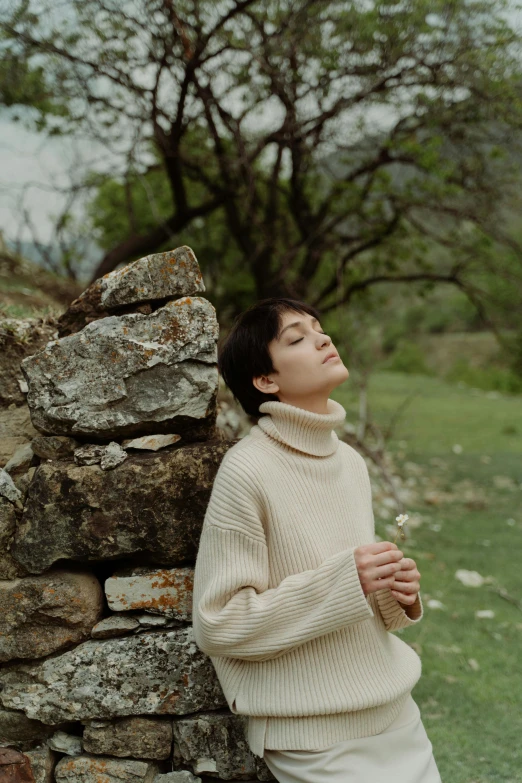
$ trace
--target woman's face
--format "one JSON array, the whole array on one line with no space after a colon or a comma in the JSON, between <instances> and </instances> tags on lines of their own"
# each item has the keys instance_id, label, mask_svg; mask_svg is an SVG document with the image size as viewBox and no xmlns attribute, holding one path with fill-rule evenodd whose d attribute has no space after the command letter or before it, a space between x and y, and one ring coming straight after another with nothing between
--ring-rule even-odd
<instances>
[{"instance_id":1,"label":"woman's face","mask_svg":"<svg viewBox=\"0 0 522 783\"><path fill-rule=\"evenodd\" d=\"M268 346L275 372L252 380L257 388L266 393L277 394L280 401L295 404L315 405L324 408L331 391L347 379L349 372L337 352L330 338L323 332L320 322L308 314L289 311L283 314L279 335ZM332 354L336 356L325 362L326 357Z\"/></svg>"}]
</instances>

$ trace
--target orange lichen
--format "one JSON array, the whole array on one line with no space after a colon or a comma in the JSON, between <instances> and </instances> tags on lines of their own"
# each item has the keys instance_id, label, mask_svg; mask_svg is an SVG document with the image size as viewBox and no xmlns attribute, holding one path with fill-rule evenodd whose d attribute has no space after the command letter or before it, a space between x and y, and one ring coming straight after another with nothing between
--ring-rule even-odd
<instances>
[{"instance_id":1,"label":"orange lichen","mask_svg":"<svg viewBox=\"0 0 522 783\"><path fill-rule=\"evenodd\" d=\"M174 572L174 573L166 569L160 569L151 578L155 581L152 581L151 586L155 588L159 588L176 586L179 581L178 573Z\"/></svg>"},{"instance_id":2,"label":"orange lichen","mask_svg":"<svg viewBox=\"0 0 522 783\"><path fill-rule=\"evenodd\" d=\"M162 702L158 711L160 714L164 713L168 714L175 706L176 702L180 699L181 694L177 691L172 693Z\"/></svg>"}]
</instances>

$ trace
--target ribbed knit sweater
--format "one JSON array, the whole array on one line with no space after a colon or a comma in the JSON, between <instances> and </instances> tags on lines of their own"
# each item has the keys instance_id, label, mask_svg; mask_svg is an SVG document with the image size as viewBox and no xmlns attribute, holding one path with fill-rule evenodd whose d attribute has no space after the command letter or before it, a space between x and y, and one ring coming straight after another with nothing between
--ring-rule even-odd
<instances>
[{"instance_id":1,"label":"ribbed knit sweater","mask_svg":"<svg viewBox=\"0 0 522 783\"><path fill-rule=\"evenodd\" d=\"M371 486L365 459L352 447L338 438L334 428L341 426L347 414L343 406L329 398L325 415L277 401L265 401L259 411L264 414L245 436L227 451L217 472L204 519L195 568L193 596L193 629L197 646L210 657L231 712L249 716L247 738L251 751L262 758L264 749L318 750L340 741L374 735L384 731L398 715L421 674L421 659L415 650L392 632L419 622L424 613L420 593L413 605L404 608L387 588L364 595L354 557L354 548L375 541Z\"/></svg>"}]
</instances>

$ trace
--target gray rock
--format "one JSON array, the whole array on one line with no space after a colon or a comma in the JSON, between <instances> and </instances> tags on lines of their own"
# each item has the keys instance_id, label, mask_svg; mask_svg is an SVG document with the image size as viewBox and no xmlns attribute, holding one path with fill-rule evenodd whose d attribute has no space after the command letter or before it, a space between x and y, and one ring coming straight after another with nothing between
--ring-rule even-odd
<instances>
[{"instance_id":1,"label":"gray rock","mask_svg":"<svg viewBox=\"0 0 522 783\"><path fill-rule=\"evenodd\" d=\"M164 616L150 614L146 613L134 615L134 616L138 621L141 626L146 628L159 627L167 627L172 625L168 618Z\"/></svg>"},{"instance_id":2,"label":"gray rock","mask_svg":"<svg viewBox=\"0 0 522 783\"><path fill-rule=\"evenodd\" d=\"M55 727L49 726L40 721L28 718L23 712L16 710L11 710L0 708L0 747L11 746L17 749L25 752L44 740L55 731Z\"/></svg>"},{"instance_id":3,"label":"gray rock","mask_svg":"<svg viewBox=\"0 0 522 783\"><path fill-rule=\"evenodd\" d=\"M104 449L100 461L100 467L104 470L112 470L126 460L128 456L127 452L115 441L111 441Z\"/></svg>"},{"instance_id":4,"label":"gray rock","mask_svg":"<svg viewBox=\"0 0 522 783\"><path fill-rule=\"evenodd\" d=\"M0 496L4 497L12 503L21 506L20 500L22 496L20 490L18 490L13 480L7 471L0 467Z\"/></svg>"},{"instance_id":5,"label":"gray rock","mask_svg":"<svg viewBox=\"0 0 522 783\"><path fill-rule=\"evenodd\" d=\"M82 752L82 738L78 736L68 734L63 731L56 731L47 741L48 746L53 750L72 756L80 755Z\"/></svg>"},{"instance_id":6,"label":"gray rock","mask_svg":"<svg viewBox=\"0 0 522 783\"><path fill-rule=\"evenodd\" d=\"M165 435L155 434L133 439L127 439L122 442L122 447L126 449L134 449L158 451L159 449L164 448L177 442L181 439L180 435L172 433Z\"/></svg>"},{"instance_id":7,"label":"gray rock","mask_svg":"<svg viewBox=\"0 0 522 783\"><path fill-rule=\"evenodd\" d=\"M86 572L69 572L57 569L42 576L33 576L7 581L0 581L0 661L8 661L12 659L42 657L89 638L93 624L100 618L104 605L102 588L95 576Z\"/></svg>"},{"instance_id":8,"label":"gray rock","mask_svg":"<svg viewBox=\"0 0 522 783\"><path fill-rule=\"evenodd\" d=\"M103 470L109 470L116 467L127 459L127 452L117 442L112 441L107 445L91 444L75 449L74 456L75 463L79 465L88 465L99 464Z\"/></svg>"},{"instance_id":9,"label":"gray rock","mask_svg":"<svg viewBox=\"0 0 522 783\"><path fill-rule=\"evenodd\" d=\"M83 744L85 752L97 754L106 754L114 756L163 760L168 759L171 753L172 741L172 720L140 716L123 718L102 726L97 726L92 723L86 725L83 735Z\"/></svg>"},{"instance_id":10,"label":"gray rock","mask_svg":"<svg viewBox=\"0 0 522 783\"><path fill-rule=\"evenodd\" d=\"M44 434L80 435L102 439L158 433L182 432L201 425L213 428L218 381L217 358L218 323L213 305L202 297L186 297L168 303L149 315L137 313L107 317L88 324L82 331L48 343L44 350L23 360L20 366L29 386L27 400L33 425Z\"/></svg>"},{"instance_id":11,"label":"gray rock","mask_svg":"<svg viewBox=\"0 0 522 783\"><path fill-rule=\"evenodd\" d=\"M42 349L48 341L57 335L56 324L52 315L41 318L5 318L0 315L0 408L6 408L10 405L25 407L25 393L20 382L24 382L20 368L20 363L25 356L30 355Z\"/></svg>"},{"instance_id":12,"label":"gray rock","mask_svg":"<svg viewBox=\"0 0 522 783\"><path fill-rule=\"evenodd\" d=\"M39 435L32 439L31 443L32 451L42 459L50 459L54 460L63 459L71 459L75 450L80 444L76 439L65 436L60 436L56 435L50 436L45 436Z\"/></svg>"},{"instance_id":13,"label":"gray rock","mask_svg":"<svg viewBox=\"0 0 522 783\"><path fill-rule=\"evenodd\" d=\"M215 776L221 779L243 779L247 777L269 780L274 779L264 761L252 753L247 743L247 717L230 713L212 714L208 713L173 720L174 747L173 758L174 765L182 764L191 767L194 774L205 774Z\"/></svg>"},{"instance_id":14,"label":"gray rock","mask_svg":"<svg viewBox=\"0 0 522 783\"><path fill-rule=\"evenodd\" d=\"M55 768L55 778L58 783L105 783L152 783L153 778L159 773L159 766L153 762L147 762L130 759L115 759L108 756L100 756L82 755L73 758L63 757L57 764Z\"/></svg>"},{"instance_id":15,"label":"gray rock","mask_svg":"<svg viewBox=\"0 0 522 783\"><path fill-rule=\"evenodd\" d=\"M30 717L53 725L62 721L135 715L180 715L206 709L216 709L227 704L210 659L196 647L191 626L183 629L150 632L114 639L84 642L73 649L39 662L12 664L0 669L0 699L4 707L22 710Z\"/></svg>"},{"instance_id":16,"label":"gray rock","mask_svg":"<svg viewBox=\"0 0 522 783\"><path fill-rule=\"evenodd\" d=\"M192 600L194 569L190 567L182 567L170 569L148 569L142 568L134 569L131 575L115 575L107 579L104 586L108 604L113 611L144 610L152 613L164 615L182 621L190 622L192 617Z\"/></svg>"},{"instance_id":17,"label":"gray rock","mask_svg":"<svg viewBox=\"0 0 522 783\"><path fill-rule=\"evenodd\" d=\"M67 311L58 319L59 337L79 331L89 322L108 315L116 308L120 313L122 309L130 309L152 312L150 304L137 304L190 295L206 291L197 260L192 250L187 246L181 246L172 251L154 254L144 257L111 272L98 279L71 303Z\"/></svg>"},{"instance_id":18,"label":"gray rock","mask_svg":"<svg viewBox=\"0 0 522 783\"><path fill-rule=\"evenodd\" d=\"M25 443L17 448L13 455L5 465L3 469L13 477L17 474L25 472L30 467L34 457L34 453L31 446L31 443Z\"/></svg>"},{"instance_id":19,"label":"gray rock","mask_svg":"<svg viewBox=\"0 0 522 783\"><path fill-rule=\"evenodd\" d=\"M19 446L31 441L38 433L33 426L31 421L29 409L24 400L23 404L19 407L14 408L11 406L6 409L0 408L0 466L4 466L9 460Z\"/></svg>"},{"instance_id":20,"label":"gray rock","mask_svg":"<svg viewBox=\"0 0 522 783\"><path fill-rule=\"evenodd\" d=\"M74 450L74 460L75 464L84 466L98 464L100 463L103 454L106 447L100 444L86 444L79 447Z\"/></svg>"},{"instance_id":21,"label":"gray rock","mask_svg":"<svg viewBox=\"0 0 522 783\"><path fill-rule=\"evenodd\" d=\"M149 255L105 276L100 280L101 290L100 302L102 307L109 309L125 304L152 300L168 297L186 296L206 291L197 260L192 250L187 246L182 246L173 251Z\"/></svg>"},{"instance_id":22,"label":"gray rock","mask_svg":"<svg viewBox=\"0 0 522 783\"><path fill-rule=\"evenodd\" d=\"M98 639L115 637L125 633L134 631L140 627L140 622L135 617L127 616L110 616L100 621L92 628L91 633L92 638Z\"/></svg>"},{"instance_id":23,"label":"gray rock","mask_svg":"<svg viewBox=\"0 0 522 783\"><path fill-rule=\"evenodd\" d=\"M194 776L189 770L179 770L163 774L159 774L154 778L153 783L201 783L201 778Z\"/></svg>"},{"instance_id":24,"label":"gray rock","mask_svg":"<svg viewBox=\"0 0 522 783\"><path fill-rule=\"evenodd\" d=\"M57 754L45 744L27 751L25 754L28 758L35 783L53 783L53 774L58 758Z\"/></svg>"},{"instance_id":25,"label":"gray rock","mask_svg":"<svg viewBox=\"0 0 522 783\"><path fill-rule=\"evenodd\" d=\"M0 497L0 579L11 580L27 574L27 570L19 563L14 559L10 553L16 527L16 513L14 507L7 499Z\"/></svg>"},{"instance_id":26,"label":"gray rock","mask_svg":"<svg viewBox=\"0 0 522 783\"><path fill-rule=\"evenodd\" d=\"M168 567L195 561L201 529L214 478L223 457L232 443L211 440L160 452L129 454L128 459L114 470L105 472L98 465L81 467L64 461L44 462L37 468L27 494L24 510L16 530L10 552L14 559L33 573L42 573L61 558L85 561L120 557L140 552L144 563Z\"/></svg>"}]
</instances>

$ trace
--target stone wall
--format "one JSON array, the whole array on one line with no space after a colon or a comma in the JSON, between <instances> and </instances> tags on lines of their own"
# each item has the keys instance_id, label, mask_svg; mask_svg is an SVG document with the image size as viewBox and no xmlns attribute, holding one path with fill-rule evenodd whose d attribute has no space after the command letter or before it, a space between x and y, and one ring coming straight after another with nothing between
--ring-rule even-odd
<instances>
[{"instance_id":1,"label":"stone wall","mask_svg":"<svg viewBox=\"0 0 522 783\"><path fill-rule=\"evenodd\" d=\"M11 780L41 783L169 783L218 780L274 780L264 762L250 752L246 740L246 718L230 712L210 659L196 647L191 625L193 569L204 515L216 470L239 430L225 405L223 427L217 426L218 394L217 346L219 328L214 307L203 295L205 288L195 254L185 245L173 251L144 257L95 281L58 319L0 324L0 342L3 346L0 427L6 434L0 484L0 771Z\"/></svg>"}]
</instances>

